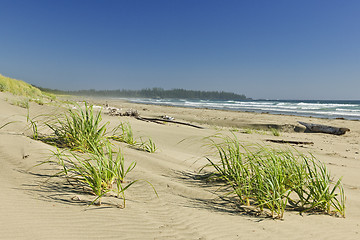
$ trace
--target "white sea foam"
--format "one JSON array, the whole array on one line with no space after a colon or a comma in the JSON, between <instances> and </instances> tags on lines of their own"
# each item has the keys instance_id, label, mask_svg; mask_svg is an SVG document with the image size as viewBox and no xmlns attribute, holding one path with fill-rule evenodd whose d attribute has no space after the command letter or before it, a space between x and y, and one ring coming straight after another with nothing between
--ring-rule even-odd
<instances>
[{"instance_id":1,"label":"white sea foam","mask_svg":"<svg viewBox=\"0 0 360 240\"><path fill-rule=\"evenodd\" d=\"M230 110L262 112L267 112L277 114L299 115L330 118L341 117L360 120L360 101L345 102L339 101L323 101L319 102L315 101L310 102L300 101L232 101L234 100L224 101L198 100L174 99L136 99L135 102L138 102L152 104L157 104L188 107L202 108L226 109Z\"/></svg>"}]
</instances>

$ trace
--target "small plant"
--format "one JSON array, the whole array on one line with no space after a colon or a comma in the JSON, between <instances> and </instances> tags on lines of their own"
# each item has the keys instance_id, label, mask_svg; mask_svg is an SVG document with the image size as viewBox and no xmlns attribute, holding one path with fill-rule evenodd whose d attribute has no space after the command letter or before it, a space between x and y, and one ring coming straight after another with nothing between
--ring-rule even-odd
<instances>
[{"instance_id":1,"label":"small plant","mask_svg":"<svg viewBox=\"0 0 360 240\"><path fill-rule=\"evenodd\" d=\"M101 205L101 197L105 195L111 191L116 193L118 196L121 195L123 199L123 207L125 207L125 191L133 184L139 180L132 181L124 185L127 174L135 168L137 162L133 162L127 167L125 167L125 162L124 157L120 151L114 154L110 143L106 143L105 151L96 151L85 154L81 154L73 152L66 154L57 150L54 154L56 160L51 160L60 166L64 169L55 175L58 176L63 176L71 182L73 182L78 186L82 187L87 191L97 196L91 204L92 204L98 201L97 204ZM97 149L94 146L93 149Z\"/></svg>"},{"instance_id":2,"label":"small plant","mask_svg":"<svg viewBox=\"0 0 360 240\"><path fill-rule=\"evenodd\" d=\"M39 135L38 130L38 126L37 122L32 119L31 120L28 116L27 121L30 125L31 130L32 128L33 135L33 139L38 140Z\"/></svg>"},{"instance_id":3,"label":"small plant","mask_svg":"<svg viewBox=\"0 0 360 240\"><path fill-rule=\"evenodd\" d=\"M247 128L243 130L243 133L247 134L251 134L255 131L253 129Z\"/></svg>"},{"instance_id":4,"label":"small plant","mask_svg":"<svg viewBox=\"0 0 360 240\"><path fill-rule=\"evenodd\" d=\"M157 148L155 142L150 138L144 141L140 136L140 142L136 141L133 133L131 125L128 123L122 123L118 125L118 127L113 130L113 135L107 138L126 143L136 148L147 152L152 153L156 152ZM120 129L120 134L119 132Z\"/></svg>"},{"instance_id":5,"label":"small plant","mask_svg":"<svg viewBox=\"0 0 360 240\"><path fill-rule=\"evenodd\" d=\"M18 106L22 108L28 109L29 107L29 99L25 98L23 99L17 100L12 103L13 105Z\"/></svg>"},{"instance_id":6,"label":"small plant","mask_svg":"<svg viewBox=\"0 0 360 240\"><path fill-rule=\"evenodd\" d=\"M231 128L230 131L233 132L239 132L239 129L237 128Z\"/></svg>"},{"instance_id":7,"label":"small plant","mask_svg":"<svg viewBox=\"0 0 360 240\"><path fill-rule=\"evenodd\" d=\"M280 133L278 129L274 128L270 128L270 130L274 136L280 136Z\"/></svg>"},{"instance_id":8,"label":"small plant","mask_svg":"<svg viewBox=\"0 0 360 240\"><path fill-rule=\"evenodd\" d=\"M243 129L242 133L249 134L258 134L262 135L266 134L266 132L262 130L253 129L249 128L244 128L246 129Z\"/></svg>"},{"instance_id":9,"label":"small plant","mask_svg":"<svg viewBox=\"0 0 360 240\"><path fill-rule=\"evenodd\" d=\"M59 146L68 147L72 150L76 150L85 152L88 151L96 152L97 151L101 151L104 145L106 139L105 135L106 131L106 125L109 123L101 124L101 111L96 114L93 111L93 106L88 106L86 102L84 110L79 106L77 107L81 110L73 109L68 109L68 111L63 118L57 118L52 122L47 124L54 132L56 140Z\"/></svg>"},{"instance_id":10,"label":"small plant","mask_svg":"<svg viewBox=\"0 0 360 240\"><path fill-rule=\"evenodd\" d=\"M152 153L156 152L157 148L155 144L151 138L149 138L145 141L144 142L142 138L139 139L141 139L141 143L138 144L138 147L143 150L147 152Z\"/></svg>"},{"instance_id":11,"label":"small plant","mask_svg":"<svg viewBox=\"0 0 360 240\"><path fill-rule=\"evenodd\" d=\"M216 150L219 157L219 163L207 158L210 164L205 166L212 166L216 171L215 177L222 179L234 190L231 192L236 194L242 204L255 206L262 212L264 208L269 209L273 218L283 218L286 207L291 207L302 212L309 211L320 211L328 214L336 212L345 217L345 199L344 190L341 184L341 179L333 181L324 164L321 163L312 156L309 157L299 153L295 154L289 150L280 150L269 148L262 146L245 146L240 143L234 134L233 137L219 136L223 143L216 143L216 141L210 138L211 144Z\"/></svg>"},{"instance_id":12,"label":"small plant","mask_svg":"<svg viewBox=\"0 0 360 240\"><path fill-rule=\"evenodd\" d=\"M40 139L39 138L38 125L38 121L34 118L30 118L30 109L28 108L27 114L26 119L27 117L27 123L29 124L29 128L31 128L33 134L32 138L36 140ZM43 115L40 115L35 118L42 116Z\"/></svg>"},{"instance_id":13,"label":"small plant","mask_svg":"<svg viewBox=\"0 0 360 240\"><path fill-rule=\"evenodd\" d=\"M130 145L135 145L136 143L136 139L135 141L131 125L128 123L122 123L114 130L115 134L118 130L120 130L120 134L118 135L114 134L114 135L110 137L111 139L129 144Z\"/></svg>"},{"instance_id":14,"label":"small plant","mask_svg":"<svg viewBox=\"0 0 360 240\"><path fill-rule=\"evenodd\" d=\"M345 216L345 201L344 190L341 184L341 178L334 182L331 177L325 165L317 161L313 157L309 159L305 158L304 159L305 164L309 178L307 184L307 191L302 190L300 195L298 192L299 199L302 199L302 204L304 208L304 211L317 210L324 211L329 214L331 213L331 209L333 208L342 215ZM340 194L340 199L336 198ZM339 189L339 193L335 191ZM305 198L308 201L304 201Z\"/></svg>"},{"instance_id":15,"label":"small plant","mask_svg":"<svg viewBox=\"0 0 360 240\"><path fill-rule=\"evenodd\" d=\"M30 100L38 104L39 105L44 105L44 103L43 99L32 99L34 100Z\"/></svg>"}]
</instances>

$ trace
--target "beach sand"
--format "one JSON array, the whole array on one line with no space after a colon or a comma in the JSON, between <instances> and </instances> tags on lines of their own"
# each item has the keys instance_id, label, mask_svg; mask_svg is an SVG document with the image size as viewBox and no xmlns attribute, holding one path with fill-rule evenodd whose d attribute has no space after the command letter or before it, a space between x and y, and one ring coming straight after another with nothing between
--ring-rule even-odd
<instances>
[{"instance_id":1,"label":"beach sand","mask_svg":"<svg viewBox=\"0 0 360 240\"><path fill-rule=\"evenodd\" d=\"M26 124L27 110L10 104L13 96L0 92L0 126L7 122L15 121L0 130L0 239L359 239L360 225L360 127L360 121L320 119L290 116L160 106L136 104L118 100L88 99L90 103L101 106L106 104L126 110L135 109L144 117L158 117L164 114L173 117L177 120L201 126L205 129L199 129L188 126L170 123L164 125L141 121L131 117L103 115L103 122L109 121L109 130L122 122L130 122L136 137L151 137L158 147L158 151L151 154L131 148L124 144L119 144L124 154L127 165L136 160L137 166L128 176L130 180L141 179L149 181L156 189L158 198L147 182L139 181L126 191L126 208L117 207L121 200L111 197L104 197L102 206L87 206L95 197L75 191L60 179L48 177L59 171L57 166L46 164L33 167L51 156L54 147L28 137L31 133ZM199 169L208 162L204 157L209 153L204 138L219 133L229 134L229 130L234 130L237 137L245 143L260 143L282 148L287 145L266 142L267 139L302 141L312 141L314 145L299 145L294 147L304 153L310 152L326 165L335 178L343 177L342 181L345 189L346 199L346 218L342 218L320 214L301 214L291 211L285 211L284 221L249 215L221 196L225 193L212 183L197 179ZM340 136L318 133L305 133L303 128L297 121L316 123L348 128L352 131ZM32 117L42 114L47 114L60 111L52 105L39 105L30 102L30 112ZM281 136L273 136L268 127L279 128ZM251 133L247 129L260 129Z\"/></svg>"}]
</instances>

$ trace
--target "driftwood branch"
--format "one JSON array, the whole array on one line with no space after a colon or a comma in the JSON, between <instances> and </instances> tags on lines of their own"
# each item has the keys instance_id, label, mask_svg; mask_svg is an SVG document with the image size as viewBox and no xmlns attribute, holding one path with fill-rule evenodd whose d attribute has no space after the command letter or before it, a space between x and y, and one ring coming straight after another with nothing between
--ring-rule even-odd
<instances>
[{"instance_id":1,"label":"driftwood branch","mask_svg":"<svg viewBox=\"0 0 360 240\"><path fill-rule=\"evenodd\" d=\"M301 122L299 120L299 123L305 126L308 131L312 132L321 133L325 133L337 135L342 135L346 133L347 131L351 131L350 130L349 128L340 128L331 126L316 124Z\"/></svg>"},{"instance_id":2,"label":"driftwood branch","mask_svg":"<svg viewBox=\"0 0 360 240\"><path fill-rule=\"evenodd\" d=\"M138 116L137 118L136 116L136 119L144 121L148 121L160 124L164 124L161 122L168 122L178 124L194 127L195 128L204 129L203 127L195 125L188 123L177 121L165 119L157 118L146 118Z\"/></svg>"},{"instance_id":3,"label":"driftwood branch","mask_svg":"<svg viewBox=\"0 0 360 240\"><path fill-rule=\"evenodd\" d=\"M303 141L295 141L279 140L267 139L266 141L277 143L290 144L297 144L306 145L310 145L314 144L313 142Z\"/></svg>"},{"instance_id":4,"label":"driftwood branch","mask_svg":"<svg viewBox=\"0 0 360 240\"><path fill-rule=\"evenodd\" d=\"M106 104L105 109L107 109L110 116L130 116L142 121L151 122L159 124L164 124L164 122L168 122L178 124L194 127L195 128L204 129L203 127L195 125L188 123L177 121L173 121L175 120L171 117L167 116L163 116L163 118L149 118L141 117L136 109L130 109L124 113L121 113L121 109L115 107L111 107ZM0 127L1 128L5 126L7 125L5 125Z\"/></svg>"},{"instance_id":5,"label":"driftwood branch","mask_svg":"<svg viewBox=\"0 0 360 240\"><path fill-rule=\"evenodd\" d=\"M151 122L159 124L164 125L164 124L165 123L154 120L145 118L138 116L139 117L134 117L138 120L139 120L147 122Z\"/></svg>"}]
</instances>

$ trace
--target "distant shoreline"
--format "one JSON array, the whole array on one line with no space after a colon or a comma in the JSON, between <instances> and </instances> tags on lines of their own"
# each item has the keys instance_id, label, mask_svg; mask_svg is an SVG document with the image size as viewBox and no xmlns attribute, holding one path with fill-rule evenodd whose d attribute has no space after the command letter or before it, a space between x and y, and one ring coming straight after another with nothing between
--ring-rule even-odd
<instances>
[{"instance_id":1,"label":"distant shoreline","mask_svg":"<svg viewBox=\"0 0 360 240\"><path fill-rule=\"evenodd\" d=\"M166 98L191 99L198 99L221 100L252 100L243 94L239 94L231 92L219 91L202 91L196 90L178 89L174 89L166 90L162 88L150 88L138 90L116 89L118 90L97 90L93 89L87 90L70 91L66 91L55 89L51 89L35 86L42 91L51 93L56 94L63 94L75 96L88 97L104 97L127 98L147 98L162 99Z\"/></svg>"},{"instance_id":2,"label":"distant shoreline","mask_svg":"<svg viewBox=\"0 0 360 240\"><path fill-rule=\"evenodd\" d=\"M294 100L275 100L277 101L267 100L226 101L197 100L181 99L143 99L139 98L137 99L126 99L131 102L146 104L169 106L192 108L205 109L227 110L232 111L263 113L267 113L277 115L283 115L296 116L311 117L327 119L337 119L356 120L360 120L360 101L326 101L324 100L320 101L302 100L298 101Z\"/></svg>"},{"instance_id":3,"label":"distant shoreline","mask_svg":"<svg viewBox=\"0 0 360 240\"><path fill-rule=\"evenodd\" d=\"M88 98L93 99L117 101L125 101L131 103L137 103L141 104L174 107L179 107L199 109L204 109L219 110L237 112L244 112L291 116L308 117L312 117L322 119L336 119L345 120L360 121L360 100L241 100L237 101L233 100L224 101L218 100L177 99L171 99L135 98L95 96L78 96L70 95L78 99ZM342 113L338 108L340 107L345 107ZM236 106L236 104L248 104L244 106ZM300 105L302 109L296 105ZM296 107L300 109L293 109ZM309 108L316 108L314 109L307 109ZM316 106L311 106L313 104Z\"/></svg>"}]
</instances>

